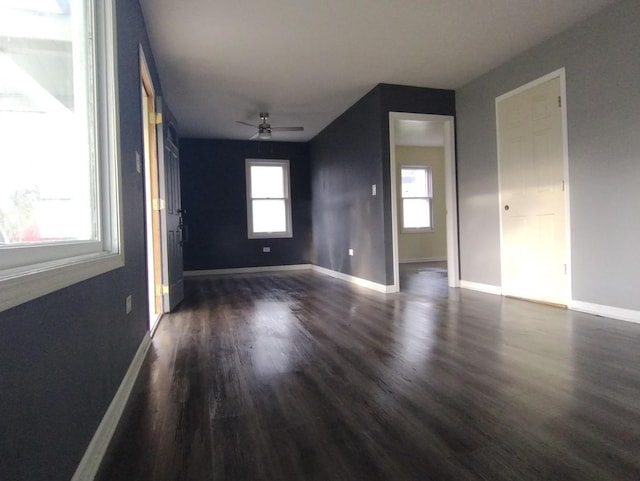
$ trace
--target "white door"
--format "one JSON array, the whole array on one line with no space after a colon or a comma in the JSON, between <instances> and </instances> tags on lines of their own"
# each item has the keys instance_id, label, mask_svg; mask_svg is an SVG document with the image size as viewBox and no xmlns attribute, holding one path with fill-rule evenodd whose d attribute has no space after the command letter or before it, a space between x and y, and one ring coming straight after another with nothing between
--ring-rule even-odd
<instances>
[{"instance_id":1,"label":"white door","mask_svg":"<svg viewBox=\"0 0 640 481\"><path fill-rule=\"evenodd\" d=\"M567 304L566 247L562 117L560 79L554 78L515 94L506 96L497 102L497 118L502 234L501 254L503 294L558 304Z\"/></svg>"}]
</instances>

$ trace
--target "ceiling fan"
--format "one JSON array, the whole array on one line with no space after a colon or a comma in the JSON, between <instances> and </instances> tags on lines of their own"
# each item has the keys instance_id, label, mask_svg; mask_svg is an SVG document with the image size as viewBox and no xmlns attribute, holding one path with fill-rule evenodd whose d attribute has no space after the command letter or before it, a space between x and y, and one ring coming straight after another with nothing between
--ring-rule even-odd
<instances>
[{"instance_id":1,"label":"ceiling fan","mask_svg":"<svg viewBox=\"0 0 640 481\"><path fill-rule=\"evenodd\" d=\"M257 128L258 132L249 139L251 140L255 139L266 140L271 140L272 132L293 131L303 131L305 127L299 126L291 126L287 127L283 126L272 126L269 122L269 112L260 112L261 123L258 125L251 124L243 121L236 121L236 123Z\"/></svg>"}]
</instances>

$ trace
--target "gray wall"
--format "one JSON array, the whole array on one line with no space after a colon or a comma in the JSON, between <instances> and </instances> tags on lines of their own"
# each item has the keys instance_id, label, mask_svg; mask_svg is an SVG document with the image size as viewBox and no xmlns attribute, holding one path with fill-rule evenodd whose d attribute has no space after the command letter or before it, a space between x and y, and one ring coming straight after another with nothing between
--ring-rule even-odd
<instances>
[{"instance_id":1,"label":"gray wall","mask_svg":"<svg viewBox=\"0 0 640 481\"><path fill-rule=\"evenodd\" d=\"M500 286L499 219L495 118L495 97L562 67L566 67L570 191L573 300L636 310L640 310L638 291L638 273L640 269L640 214L640 90L640 2L633 0L618 3L566 32L536 47L456 91L457 114L457 146L461 271L463 280Z\"/></svg>"},{"instance_id":2,"label":"gray wall","mask_svg":"<svg viewBox=\"0 0 640 481\"><path fill-rule=\"evenodd\" d=\"M147 329L144 239L143 182L135 167L135 150L142 152L138 48L140 43L144 46L147 60L158 91L160 87L147 37L143 17L137 1L117 0L117 17L120 125L123 182L125 267L64 289L4 312L0 313L0 479L14 481L69 480L73 473L115 393ZM128 293L133 295L133 311L125 316L125 297Z\"/></svg>"}]
</instances>

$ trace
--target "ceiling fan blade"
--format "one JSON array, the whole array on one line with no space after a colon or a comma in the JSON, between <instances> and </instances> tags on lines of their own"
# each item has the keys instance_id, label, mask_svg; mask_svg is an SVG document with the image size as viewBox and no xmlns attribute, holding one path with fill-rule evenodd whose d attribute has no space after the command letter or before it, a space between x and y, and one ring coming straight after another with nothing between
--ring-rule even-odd
<instances>
[{"instance_id":1,"label":"ceiling fan blade","mask_svg":"<svg viewBox=\"0 0 640 481\"><path fill-rule=\"evenodd\" d=\"M258 128L258 125L251 124L243 121L235 121L236 123L248 126L255 128Z\"/></svg>"},{"instance_id":2,"label":"ceiling fan blade","mask_svg":"<svg viewBox=\"0 0 640 481\"><path fill-rule=\"evenodd\" d=\"M259 132L256 133L248 139L250 140L254 140L258 138L259 136Z\"/></svg>"},{"instance_id":3,"label":"ceiling fan blade","mask_svg":"<svg viewBox=\"0 0 640 481\"><path fill-rule=\"evenodd\" d=\"M305 128L301 126L289 127L273 127L272 125L271 130L274 131L303 131L304 129Z\"/></svg>"}]
</instances>

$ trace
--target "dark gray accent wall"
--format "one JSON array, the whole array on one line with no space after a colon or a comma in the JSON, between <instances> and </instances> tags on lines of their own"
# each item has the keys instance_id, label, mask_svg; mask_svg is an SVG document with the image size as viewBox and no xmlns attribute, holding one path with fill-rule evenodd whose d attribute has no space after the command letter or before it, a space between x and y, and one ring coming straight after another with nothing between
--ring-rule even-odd
<instances>
[{"instance_id":1,"label":"dark gray accent wall","mask_svg":"<svg viewBox=\"0 0 640 481\"><path fill-rule=\"evenodd\" d=\"M144 46L147 60L159 91L159 85L141 11L137 1L117 1L117 18L122 194L124 206L124 245L127 266L0 313L0 479L15 481L68 481L73 474L147 330L146 283L145 274L143 188L142 176L135 171L135 150L142 151L138 49L140 43ZM125 296L133 294L133 311L125 316Z\"/></svg>"},{"instance_id":2,"label":"dark gray accent wall","mask_svg":"<svg viewBox=\"0 0 640 481\"><path fill-rule=\"evenodd\" d=\"M304 143L194 139L181 139L180 144L182 199L189 231L189 239L184 246L184 271L300 264L310 263L311 235L310 205L311 201L308 144ZM279 159L288 159L290 164L291 201L293 238L248 239L245 163L246 158ZM271 252L263 253L263 247L271 247Z\"/></svg>"},{"instance_id":3,"label":"dark gray accent wall","mask_svg":"<svg viewBox=\"0 0 640 481\"><path fill-rule=\"evenodd\" d=\"M461 269L465 280L500 286L500 243L495 116L495 98L500 95L562 67L566 67L568 137L573 299L586 302L640 311L638 287L640 232L640 134L640 64L637 53L640 49L640 3L636 0L618 2L582 23L530 50L456 91L458 115L458 168L461 256Z\"/></svg>"},{"instance_id":4,"label":"dark gray accent wall","mask_svg":"<svg viewBox=\"0 0 640 481\"><path fill-rule=\"evenodd\" d=\"M331 270L384 284L386 280L384 232L384 206L382 190L382 140L380 90L376 87L327 127L311 141L311 158L313 241L315 252L314 263ZM371 184L377 184L378 196L371 195ZM349 247L354 249L354 256L348 256Z\"/></svg>"},{"instance_id":5,"label":"dark gray accent wall","mask_svg":"<svg viewBox=\"0 0 640 481\"><path fill-rule=\"evenodd\" d=\"M393 284L392 230L390 180L389 111L449 115L455 115L455 100L453 91L394 85L379 84L326 128L311 141L313 239L315 251L314 263L332 270L386 285ZM377 187L377 196L372 196L372 184ZM349 248L355 249L352 258L348 253Z\"/></svg>"}]
</instances>

